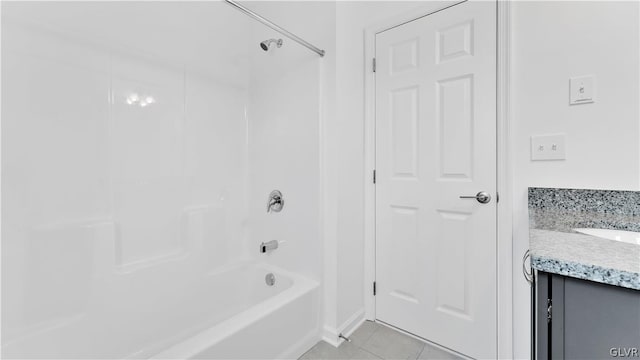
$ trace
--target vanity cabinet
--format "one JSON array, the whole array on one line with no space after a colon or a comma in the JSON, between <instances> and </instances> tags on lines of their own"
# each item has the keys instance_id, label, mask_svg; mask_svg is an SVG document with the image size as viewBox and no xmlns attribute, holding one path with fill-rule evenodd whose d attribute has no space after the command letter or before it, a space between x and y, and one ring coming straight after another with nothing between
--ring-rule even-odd
<instances>
[{"instance_id":1,"label":"vanity cabinet","mask_svg":"<svg viewBox=\"0 0 640 360\"><path fill-rule=\"evenodd\" d=\"M640 358L640 290L636 290L538 271L536 279L536 350L538 359L610 359L618 357L627 358Z\"/></svg>"}]
</instances>

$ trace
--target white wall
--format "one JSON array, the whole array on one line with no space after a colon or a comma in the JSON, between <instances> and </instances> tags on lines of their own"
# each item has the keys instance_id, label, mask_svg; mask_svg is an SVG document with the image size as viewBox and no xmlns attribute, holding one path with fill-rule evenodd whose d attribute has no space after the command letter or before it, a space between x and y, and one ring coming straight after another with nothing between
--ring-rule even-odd
<instances>
[{"instance_id":1,"label":"white wall","mask_svg":"<svg viewBox=\"0 0 640 360\"><path fill-rule=\"evenodd\" d=\"M603 2L514 2L512 6L512 109L514 173L514 247L514 349L516 358L526 358L529 354L529 290L520 270L522 255L528 246L527 186L640 190L640 177L639 46L640 42L639 29L638 2ZM530 161L530 135L566 133L567 152L565 161ZM594 74L597 82L597 98L595 103L569 106L569 77Z\"/></svg>"}]
</instances>

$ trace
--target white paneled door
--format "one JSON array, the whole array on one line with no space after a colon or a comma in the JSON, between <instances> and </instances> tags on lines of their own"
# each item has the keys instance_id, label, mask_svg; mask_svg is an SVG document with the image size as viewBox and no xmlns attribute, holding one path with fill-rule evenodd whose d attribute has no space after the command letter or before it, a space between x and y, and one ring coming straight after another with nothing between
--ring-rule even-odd
<instances>
[{"instance_id":1,"label":"white paneled door","mask_svg":"<svg viewBox=\"0 0 640 360\"><path fill-rule=\"evenodd\" d=\"M462 3L382 32L376 35L376 205L376 317L382 321L473 358L493 358L497 357L496 257L496 2L471 1Z\"/></svg>"}]
</instances>

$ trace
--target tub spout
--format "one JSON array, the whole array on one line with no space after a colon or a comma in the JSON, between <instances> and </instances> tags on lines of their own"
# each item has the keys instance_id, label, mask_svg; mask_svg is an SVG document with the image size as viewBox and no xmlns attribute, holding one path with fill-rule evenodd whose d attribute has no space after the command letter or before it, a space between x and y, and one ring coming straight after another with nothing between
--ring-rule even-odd
<instances>
[{"instance_id":1,"label":"tub spout","mask_svg":"<svg viewBox=\"0 0 640 360\"><path fill-rule=\"evenodd\" d=\"M260 252L263 253L274 250L278 248L278 241L276 240L272 240L267 242L262 242L260 246Z\"/></svg>"}]
</instances>

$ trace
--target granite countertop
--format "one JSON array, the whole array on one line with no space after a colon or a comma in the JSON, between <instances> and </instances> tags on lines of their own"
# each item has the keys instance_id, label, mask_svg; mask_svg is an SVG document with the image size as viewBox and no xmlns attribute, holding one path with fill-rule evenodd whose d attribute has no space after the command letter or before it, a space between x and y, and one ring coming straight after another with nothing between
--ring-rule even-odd
<instances>
[{"instance_id":1,"label":"granite countertop","mask_svg":"<svg viewBox=\"0 0 640 360\"><path fill-rule=\"evenodd\" d=\"M640 290L640 245L621 242L578 233L572 230L578 228L595 228L632 231L640 232L640 191L621 191L599 190L539 188L529 188L528 200L529 206L530 242L531 265L536 270L633 289Z\"/></svg>"},{"instance_id":2,"label":"granite countertop","mask_svg":"<svg viewBox=\"0 0 640 360\"><path fill-rule=\"evenodd\" d=\"M530 247L532 267L536 270L634 289L640 290L640 245L630 244L583 234L537 229L530 229Z\"/></svg>"}]
</instances>

